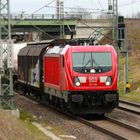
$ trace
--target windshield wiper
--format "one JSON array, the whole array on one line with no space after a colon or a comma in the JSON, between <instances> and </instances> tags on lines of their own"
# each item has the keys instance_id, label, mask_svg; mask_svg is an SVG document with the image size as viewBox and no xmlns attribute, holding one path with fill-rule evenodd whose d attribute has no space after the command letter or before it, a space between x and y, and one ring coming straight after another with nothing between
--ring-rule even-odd
<instances>
[{"instance_id":1,"label":"windshield wiper","mask_svg":"<svg viewBox=\"0 0 140 140\"><path fill-rule=\"evenodd\" d=\"M84 65L85 57L85 51L84 53L82 65Z\"/></svg>"},{"instance_id":2,"label":"windshield wiper","mask_svg":"<svg viewBox=\"0 0 140 140\"><path fill-rule=\"evenodd\" d=\"M90 62L91 64L91 62L90 58L83 67L85 68Z\"/></svg>"},{"instance_id":3,"label":"windshield wiper","mask_svg":"<svg viewBox=\"0 0 140 140\"><path fill-rule=\"evenodd\" d=\"M96 62L92 54L92 66L95 66L93 65L94 63L96 67L97 66L100 68L101 67L99 63Z\"/></svg>"}]
</instances>

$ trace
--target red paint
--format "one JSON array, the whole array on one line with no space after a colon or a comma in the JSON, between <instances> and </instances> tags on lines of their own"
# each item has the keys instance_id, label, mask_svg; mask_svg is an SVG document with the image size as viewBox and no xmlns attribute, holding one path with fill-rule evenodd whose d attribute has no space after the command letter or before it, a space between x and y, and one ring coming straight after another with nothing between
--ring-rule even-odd
<instances>
[{"instance_id":1,"label":"red paint","mask_svg":"<svg viewBox=\"0 0 140 140\"><path fill-rule=\"evenodd\" d=\"M59 54L48 55L44 56L44 78L45 86L52 88L54 88L58 90L73 91L79 90L80 91L87 91L110 90L116 90L118 89L117 85L118 77L118 61L117 54L114 48L113 47L108 45L109 46L104 45L106 46L66 46L61 53L61 54L57 55ZM72 67L72 52L111 52L112 54L112 67L111 71L102 73L95 74L91 73L83 73L75 72ZM105 83L101 83L100 80L100 76L112 76L112 79L113 81L111 86L106 86ZM78 88L74 84L74 77L80 77L78 76L85 77L86 77L86 82L81 84ZM63 61L64 58L64 63Z\"/></svg>"}]
</instances>

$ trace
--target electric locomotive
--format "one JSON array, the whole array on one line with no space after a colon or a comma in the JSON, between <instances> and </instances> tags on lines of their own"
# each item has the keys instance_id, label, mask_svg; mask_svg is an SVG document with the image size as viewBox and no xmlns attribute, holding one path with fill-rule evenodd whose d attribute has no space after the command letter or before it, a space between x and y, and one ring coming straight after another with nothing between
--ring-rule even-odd
<instances>
[{"instance_id":1,"label":"electric locomotive","mask_svg":"<svg viewBox=\"0 0 140 140\"><path fill-rule=\"evenodd\" d=\"M41 43L31 44L21 51L26 52L26 56L24 56L24 61L26 61L27 65L24 70L22 70L23 66L20 63L20 61L23 62L21 57L22 53L19 53L19 58L20 58L19 65L19 74L24 74L18 78L20 83L24 87L25 91L29 93L31 92L35 94L48 101L56 105L56 104L66 108L70 111L76 114L103 114L111 111L118 106L118 84L117 86L118 78L118 61L117 54L113 46L107 45L92 45L84 43L85 45L74 44L69 42L70 43L54 43ZM44 46L38 55L35 60L36 49L38 49L42 46ZM36 94L35 91L39 91ZM34 51L35 54L33 54L33 49ZM22 80L19 78L22 77ZM28 49L28 51L24 51Z\"/></svg>"}]
</instances>

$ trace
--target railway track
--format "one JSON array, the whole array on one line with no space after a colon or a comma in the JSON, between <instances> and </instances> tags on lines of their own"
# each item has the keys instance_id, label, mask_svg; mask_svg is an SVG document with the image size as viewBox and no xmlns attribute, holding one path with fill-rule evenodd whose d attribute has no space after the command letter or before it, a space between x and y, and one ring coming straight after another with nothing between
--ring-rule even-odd
<instances>
[{"instance_id":1,"label":"railway track","mask_svg":"<svg viewBox=\"0 0 140 140\"><path fill-rule=\"evenodd\" d=\"M54 106L49 105L48 107L49 107L57 111L82 123L99 131L116 139L123 140L131 139L135 139L136 140L140 138L140 128L135 127L124 123L119 121L112 118L106 117L103 118L105 119L101 119L95 120L90 118L90 119L86 117L81 117L73 115L67 112L67 113L58 108L52 107ZM30 97L28 98L24 96L19 95L21 96L19 97L26 99L30 101L30 99L33 104L37 104L36 101L32 101Z\"/></svg>"},{"instance_id":2,"label":"railway track","mask_svg":"<svg viewBox=\"0 0 140 140\"><path fill-rule=\"evenodd\" d=\"M140 104L136 103L128 102L130 101L119 100L119 105L118 109L124 110L125 111L130 112L137 115L140 115Z\"/></svg>"},{"instance_id":3,"label":"railway track","mask_svg":"<svg viewBox=\"0 0 140 140\"><path fill-rule=\"evenodd\" d=\"M135 127L124 123L114 119L113 118L105 117L105 119L101 120L96 120L98 121L92 120L89 121L89 120L77 117L75 118L74 116L74 119L76 119L81 122L85 124L102 132L114 138L121 140L129 140L127 139L134 140L132 139L138 140L140 137L140 128Z\"/></svg>"}]
</instances>

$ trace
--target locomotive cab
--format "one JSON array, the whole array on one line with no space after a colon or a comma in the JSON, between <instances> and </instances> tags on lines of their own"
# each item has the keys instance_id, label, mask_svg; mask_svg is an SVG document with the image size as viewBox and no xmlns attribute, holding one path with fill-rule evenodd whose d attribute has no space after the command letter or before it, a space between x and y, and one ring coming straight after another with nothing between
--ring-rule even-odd
<instances>
[{"instance_id":1,"label":"locomotive cab","mask_svg":"<svg viewBox=\"0 0 140 140\"><path fill-rule=\"evenodd\" d=\"M74 46L66 45L65 47L57 46L49 49L46 54L44 58L44 81L45 93L49 93L49 98L55 100L59 99L66 104L69 110L74 113L79 114L90 114L111 112L114 108L118 106L118 90L117 86L118 76L118 62L117 55L114 48L108 45L102 46Z\"/></svg>"},{"instance_id":2,"label":"locomotive cab","mask_svg":"<svg viewBox=\"0 0 140 140\"><path fill-rule=\"evenodd\" d=\"M73 84L72 88L70 92L71 94L70 99L72 103L71 105L81 104L82 108L80 111L86 110L88 114L89 113L98 113L111 112L118 104L118 98L117 79L118 67L117 60L117 56L112 46L89 46L85 49L87 50L82 50L82 46L80 50L76 47L72 47L72 66ZM73 107L76 113L76 107Z\"/></svg>"}]
</instances>

